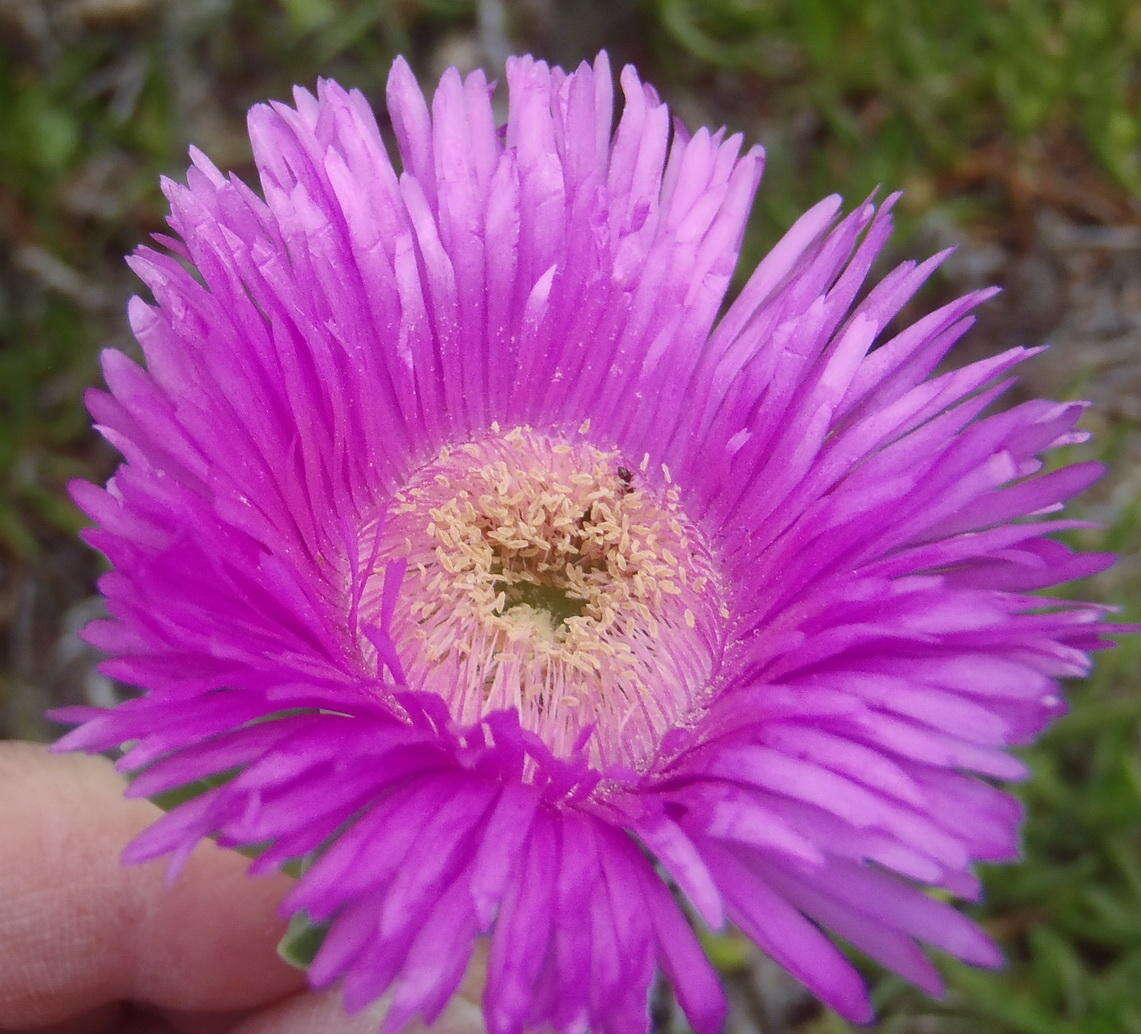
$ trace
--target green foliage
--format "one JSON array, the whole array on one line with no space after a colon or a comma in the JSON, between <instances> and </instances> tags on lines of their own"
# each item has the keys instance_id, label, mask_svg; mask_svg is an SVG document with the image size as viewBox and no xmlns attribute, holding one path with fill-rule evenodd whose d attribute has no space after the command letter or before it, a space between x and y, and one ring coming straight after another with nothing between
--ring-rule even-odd
<instances>
[{"instance_id":1,"label":"green foliage","mask_svg":"<svg viewBox=\"0 0 1141 1034\"><path fill-rule=\"evenodd\" d=\"M1138 117L1137 69L1141 60L1141 16L1130 0L964 0L958 4L933 0L656 0L655 9L668 38L696 59L682 67L682 77L707 75L714 68L764 85L763 103L780 135L789 115L807 113L815 124L809 161L793 147L770 148L765 203L774 224L784 225L807 203L839 186L856 195L879 184L910 185L925 206L931 192L922 181L939 172L973 175L977 149L1008 142L1031 176L1050 174L1035 153L1040 144L1061 138L1081 140L1124 189L1141 193L1141 121Z\"/></svg>"}]
</instances>

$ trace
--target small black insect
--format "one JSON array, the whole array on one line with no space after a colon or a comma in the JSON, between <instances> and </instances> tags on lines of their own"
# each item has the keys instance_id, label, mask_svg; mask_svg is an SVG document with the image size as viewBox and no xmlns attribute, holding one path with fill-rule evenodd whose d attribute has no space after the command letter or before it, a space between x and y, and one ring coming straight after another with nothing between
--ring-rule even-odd
<instances>
[{"instance_id":1,"label":"small black insect","mask_svg":"<svg viewBox=\"0 0 1141 1034\"><path fill-rule=\"evenodd\" d=\"M632 484L634 475L631 470L620 465L617 469L617 475L624 485L624 493L628 493L633 490Z\"/></svg>"}]
</instances>

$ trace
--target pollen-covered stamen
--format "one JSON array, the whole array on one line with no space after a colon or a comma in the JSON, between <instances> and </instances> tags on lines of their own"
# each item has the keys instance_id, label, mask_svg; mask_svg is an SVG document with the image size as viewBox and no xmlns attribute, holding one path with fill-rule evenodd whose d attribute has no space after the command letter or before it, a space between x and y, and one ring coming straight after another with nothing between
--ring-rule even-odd
<instances>
[{"instance_id":1,"label":"pollen-covered stamen","mask_svg":"<svg viewBox=\"0 0 1141 1034\"><path fill-rule=\"evenodd\" d=\"M412 687L444 696L457 720L469 724L493 709L517 708L523 722L559 754L569 751L584 728L595 725L587 747L594 762L636 765L646 760L663 732L697 705L714 672L722 644L726 612L711 554L680 508L678 490L664 477L626 467L620 455L583 442L555 439L526 428L444 449L416 475L361 537L361 558L373 571L361 605L364 615L378 608L386 565L403 557L408 565L389 632Z\"/></svg>"}]
</instances>

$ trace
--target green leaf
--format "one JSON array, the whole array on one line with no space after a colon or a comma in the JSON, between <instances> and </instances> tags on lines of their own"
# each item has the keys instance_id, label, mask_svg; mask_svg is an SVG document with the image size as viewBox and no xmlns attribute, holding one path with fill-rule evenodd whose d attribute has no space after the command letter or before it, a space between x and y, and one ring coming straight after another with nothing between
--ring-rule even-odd
<instances>
[{"instance_id":1,"label":"green leaf","mask_svg":"<svg viewBox=\"0 0 1141 1034\"><path fill-rule=\"evenodd\" d=\"M292 917L286 932L279 943L277 949L279 956L288 964L300 969L308 969L320 948L330 928L330 923L316 923L303 913L298 913Z\"/></svg>"},{"instance_id":2,"label":"green leaf","mask_svg":"<svg viewBox=\"0 0 1141 1034\"><path fill-rule=\"evenodd\" d=\"M242 769L235 768L231 770L213 775L202 779L153 796L149 798L164 811L169 811L222 785L236 777Z\"/></svg>"}]
</instances>

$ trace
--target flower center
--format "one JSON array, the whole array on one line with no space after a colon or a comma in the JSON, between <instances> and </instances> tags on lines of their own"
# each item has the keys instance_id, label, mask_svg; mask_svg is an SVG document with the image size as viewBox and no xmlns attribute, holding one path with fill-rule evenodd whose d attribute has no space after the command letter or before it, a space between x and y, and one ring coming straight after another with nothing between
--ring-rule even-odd
<instances>
[{"instance_id":1,"label":"flower center","mask_svg":"<svg viewBox=\"0 0 1141 1034\"><path fill-rule=\"evenodd\" d=\"M647 760L663 733L697 706L716 669L727 613L711 553L679 507L679 492L667 478L624 466L620 456L581 441L559 440L522 427L503 434L444 449L413 476L361 538L361 557L373 573L362 597L362 615L382 610L385 571L393 561L406 560L407 567L387 632L409 688L434 692L446 699L454 717L465 725L496 709L517 708L523 726L539 734L556 753L565 754L590 730L585 749L594 764L638 765Z\"/></svg>"}]
</instances>

